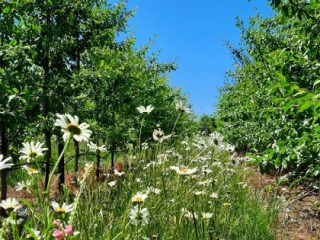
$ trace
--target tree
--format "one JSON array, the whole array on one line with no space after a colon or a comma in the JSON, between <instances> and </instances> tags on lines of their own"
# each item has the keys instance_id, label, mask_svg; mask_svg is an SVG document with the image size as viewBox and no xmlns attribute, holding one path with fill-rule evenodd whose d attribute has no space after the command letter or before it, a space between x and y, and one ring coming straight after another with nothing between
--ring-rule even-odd
<instances>
[{"instance_id":1,"label":"tree","mask_svg":"<svg viewBox=\"0 0 320 240\"><path fill-rule=\"evenodd\" d=\"M250 19L250 25L246 30L240 20L238 24L242 31L243 51L239 50L243 64L238 64L235 71L228 74L231 80L221 91L221 97L218 105L217 118L218 129L223 132L232 143L236 144L238 148L253 151L260 155L256 158L260 164L261 169L267 171L271 168L276 169L280 172L288 172L295 176L307 176L315 177L319 175L319 125L319 118L318 109L320 105L317 100L319 96L318 80L320 75L319 60L319 41L318 34L320 26L318 21L319 15L319 1L296 1L288 2L274 1L275 16L264 20L259 15Z\"/></svg>"}]
</instances>

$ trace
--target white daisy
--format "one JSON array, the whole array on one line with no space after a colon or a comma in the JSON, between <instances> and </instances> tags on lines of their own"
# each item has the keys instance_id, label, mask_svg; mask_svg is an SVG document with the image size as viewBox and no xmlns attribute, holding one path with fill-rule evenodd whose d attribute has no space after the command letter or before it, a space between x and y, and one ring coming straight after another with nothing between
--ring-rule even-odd
<instances>
[{"instance_id":1,"label":"white daisy","mask_svg":"<svg viewBox=\"0 0 320 240\"><path fill-rule=\"evenodd\" d=\"M161 143L165 140L171 137L171 135L165 135L163 131L159 128L158 131L156 128L153 132L153 138L155 141L159 141Z\"/></svg>"},{"instance_id":2,"label":"white daisy","mask_svg":"<svg viewBox=\"0 0 320 240\"><path fill-rule=\"evenodd\" d=\"M111 187L114 187L116 185L116 181L112 181L107 184Z\"/></svg>"},{"instance_id":3,"label":"white daisy","mask_svg":"<svg viewBox=\"0 0 320 240\"><path fill-rule=\"evenodd\" d=\"M102 152L106 152L106 148L105 145L99 146L96 144L92 142L90 142L86 145L88 146L90 151L93 152L99 151Z\"/></svg>"},{"instance_id":4,"label":"white daisy","mask_svg":"<svg viewBox=\"0 0 320 240\"><path fill-rule=\"evenodd\" d=\"M204 174L208 174L212 173L212 170L206 166L204 166L203 168L202 166L202 171Z\"/></svg>"},{"instance_id":5,"label":"white daisy","mask_svg":"<svg viewBox=\"0 0 320 240\"><path fill-rule=\"evenodd\" d=\"M221 134L217 132L212 132L214 133L209 134L210 138L210 141L211 145L218 147L222 147L220 146L223 145L223 138Z\"/></svg>"},{"instance_id":6,"label":"white daisy","mask_svg":"<svg viewBox=\"0 0 320 240\"><path fill-rule=\"evenodd\" d=\"M218 193L213 192L210 196L212 198L213 198L217 199L218 197Z\"/></svg>"},{"instance_id":7,"label":"white daisy","mask_svg":"<svg viewBox=\"0 0 320 240\"><path fill-rule=\"evenodd\" d=\"M197 196L204 195L207 193L204 191L195 191L194 194Z\"/></svg>"},{"instance_id":8,"label":"white daisy","mask_svg":"<svg viewBox=\"0 0 320 240\"><path fill-rule=\"evenodd\" d=\"M36 169L28 166L23 166L22 168L26 170L29 175L31 175L39 173L39 170Z\"/></svg>"},{"instance_id":9,"label":"white daisy","mask_svg":"<svg viewBox=\"0 0 320 240\"><path fill-rule=\"evenodd\" d=\"M11 163L6 163L11 160L11 157L9 157L5 159L3 159L3 155L0 155L0 170L7 169L7 168L11 168L11 166L15 165Z\"/></svg>"},{"instance_id":10,"label":"white daisy","mask_svg":"<svg viewBox=\"0 0 320 240\"><path fill-rule=\"evenodd\" d=\"M213 213L206 212L202 212L201 215L202 215L202 219L207 220L211 219L213 215Z\"/></svg>"},{"instance_id":11,"label":"white daisy","mask_svg":"<svg viewBox=\"0 0 320 240\"><path fill-rule=\"evenodd\" d=\"M41 234L41 232L33 228L30 228L29 231L30 231L28 235L25 237L28 239L34 239L39 240L37 239L42 239Z\"/></svg>"},{"instance_id":12,"label":"white daisy","mask_svg":"<svg viewBox=\"0 0 320 240\"><path fill-rule=\"evenodd\" d=\"M199 180L198 184L201 185L207 186L211 184L212 183L212 179L204 179L200 181Z\"/></svg>"},{"instance_id":13,"label":"white daisy","mask_svg":"<svg viewBox=\"0 0 320 240\"><path fill-rule=\"evenodd\" d=\"M140 223L142 224L140 225L147 225L149 221L149 212L147 208L140 209L137 204L130 212L129 217L131 219L131 223L136 226Z\"/></svg>"},{"instance_id":14,"label":"white daisy","mask_svg":"<svg viewBox=\"0 0 320 240\"><path fill-rule=\"evenodd\" d=\"M114 174L117 176L121 176L125 174L125 172L121 171L116 170L118 169L114 169Z\"/></svg>"},{"instance_id":15,"label":"white daisy","mask_svg":"<svg viewBox=\"0 0 320 240\"><path fill-rule=\"evenodd\" d=\"M185 208L182 208L181 210L184 217L191 219L193 218L196 219L198 218L198 216L196 212L191 212Z\"/></svg>"},{"instance_id":16,"label":"white daisy","mask_svg":"<svg viewBox=\"0 0 320 240\"><path fill-rule=\"evenodd\" d=\"M56 121L54 125L57 126L61 127L62 131L63 133L64 131L63 138L65 142L69 137L71 133L73 137L77 142L84 141L89 141L89 139L92 133L92 131L88 129L89 125L87 123L83 123L79 124L79 118L76 116L72 117L71 115L67 114L63 115L59 114L57 114L58 119Z\"/></svg>"},{"instance_id":17,"label":"white daisy","mask_svg":"<svg viewBox=\"0 0 320 240\"><path fill-rule=\"evenodd\" d=\"M68 205L65 203L61 204L63 205L61 207L57 202L53 201L51 204L51 205L56 213L68 213L72 211L73 211L73 204Z\"/></svg>"},{"instance_id":18,"label":"white daisy","mask_svg":"<svg viewBox=\"0 0 320 240\"><path fill-rule=\"evenodd\" d=\"M176 171L177 174L182 175L190 175L196 172L197 170L197 168L190 169L186 167L180 167L174 166L170 166L170 169Z\"/></svg>"},{"instance_id":19,"label":"white daisy","mask_svg":"<svg viewBox=\"0 0 320 240\"><path fill-rule=\"evenodd\" d=\"M148 114L155 108L151 105L146 106L148 107L140 106L136 108L139 112L141 114Z\"/></svg>"},{"instance_id":20,"label":"white daisy","mask_svg":"<svg viewBox=\"0 0 320 240\"><path fill-rule=\"evenodd\" d=\"M0 207L4 208L7 211L12 211L18 209L20 207L20 203L14 198L9 198L5 200L2 200L1 204L0 202Z\"/></svg>"},{"instance_id":21,"label":"white daisy","mask_svg":"<svg viewBox=\"0 0 320 240\"><path fill-rule=\"evenodd\" d=\"M32 141L28 143L23 143L23 149L18 152L24 154L18 158L21 160L27 160L28 164L30 161L30 160L34 159L40 156L43 156L43 151L49 150L46 148L42 148L42 147L44 143L37 142L35 143Z\"/></svg>"},{"instance_id":22,"label":"white daisy","mask_svg":"<svg viewBox=\"0 0 320 240\"><path fill-rule=\"evenodd\" d=\"M186 113L191 113L190 109L189 108L185 106L183 102L180 102L176 103L176 110L179 111Z\"/></svg>"},{"instance_id":23,"label":"white daisy","mask_svg":"<svg viewBox=\"0 0 320 240\"><path fill-rule=\"evenodd\" d=\"M156 195L160 194L161 190L157 188L153 187L148 187L146 192L147 194L152 193L156 194Z\"/></svg>"},{"instance_id":24,"label":"white daisy","mask_svg":"<svg viewBox=\"0 0 320 240\"><path fill-rule=\"evenodd\" d=\"M148 194L139 192L132 197L132 202L137 203L141 203L145 201L145 200L148 196Z\"/></svg>"},{"instance_id":25,"label":"white daisy","mask_svg":"<svg viewBox=\"0 0 320 240\"><path fill-rule=\"evenodd\" d=\"M21 181L23 182L18 182L15 188L17 190L15 191L20 191L25 190L29 192L30 192L29 188L31 184L31 181Z\"/></svg>"}]
</instances>

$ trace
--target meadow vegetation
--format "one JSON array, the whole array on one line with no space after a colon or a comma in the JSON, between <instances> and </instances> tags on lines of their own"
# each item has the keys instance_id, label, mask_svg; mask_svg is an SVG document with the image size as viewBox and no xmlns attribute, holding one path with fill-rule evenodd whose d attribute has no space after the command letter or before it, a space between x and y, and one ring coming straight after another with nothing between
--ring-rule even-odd
<instances>
[{"instance_id":1,"label":"meadow vegetation","mask_svg":"<svg viewBox=\"0 0 320 240\"><path fill-rule=\"evenodd\" d=\"M258 163L263 172L272 170L286 182L292 179L317 181L319 174L320 129L319 116L319 0L271 1L275 16L265 19L258 16L252 18L247 29L239 19L238 24L242 31L243 48L237 49L229 45L237 64L235 70L228 75L230 81L222 89L215 116L202 116L198 121L189 108L186 96L168 84L168 74L177 67L174 63L160 63L148 44L140 48L135 48L135 38L127 32L127 20L134 15L124 1L113 4L103 0L27 0L0 1L0 132L1 218L0 239L205 239L275 239L279 200L277 187L262 196L247 184L252 169L247 164ZM243 152L250 153L252 157L242 156Z\"/></svg>"}]
</instances>

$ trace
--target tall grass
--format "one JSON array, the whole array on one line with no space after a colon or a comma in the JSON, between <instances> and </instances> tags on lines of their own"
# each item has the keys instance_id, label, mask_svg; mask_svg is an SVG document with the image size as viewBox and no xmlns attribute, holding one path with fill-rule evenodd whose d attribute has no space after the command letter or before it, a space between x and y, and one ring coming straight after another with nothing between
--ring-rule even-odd
<instances>
[{"instance_id":1,"label":"tall grass","mask_svg":"<svg viewBox=\"0 0 320 240\"><path fill-rule=\"evenodd\" d=\"M277 217L277 213L273 202L253 193L251 189L247 187L246 179L249 172L239 164L233 164L230 160L230 154L226 151L219 150L214 144L210 144L208 138L201 138L202 146L198 142L186 141L170 148L162 144L155 145L152 149L145 150L130 157L129 168L125 170L125 174L121 176L109 173L106 182L92 184L85 187L76 210L75 228L80 231L79 239L275 239L274 227ZM136 203L132 202L132 197L139 192L147 194L147 198L143 202L138 203L139 209L147 208L149 216L145 223L141 220L142 216L137 220L138 224L129 216ZM182 170L197 168L195 172L189 175L182 175L171 169L173 165L186 168ZM150 187L161 190L158 194L148 191ZM115 180L116 184L112 187L107 184Z\"/></svg>"},{"instance_id":2,"label":"tall grass","mask_svg":"<svg viewBox=\"0 0 320 240\"><path fill-rule=\"evenodd\" d=\"M97 181L94 166L91 162L94 156L90 155L82 157L83 171L79 174L78 189L65 187L64 194L58 198L53 195L54 173L65 150L68 156L72 149L70 142L74 135L82 132L73 130L78 127L69 115L71 123L62 123L71 129L62 154L58 156L50 175L47 188L43 190L43 176L38 170L40 166L35 157L45 149L28 150L25 157L30 157L30 164L38 169L27 168L28 174L20 174L28 179L28 183L19 183L20 191L28 191L33 196L29 199L9 199L1 202L1 207L7 211L8 218L1 220L0 239L16 240L29 238L34 239L102 239L210 239L275 239L275 226L277 217L276 204L271 197L262 197L249 188L246 181L249 173L240 161L231 160L232 147L224 143L221 136L215 133L209 136L196 136L180 141L172 139L173 133L165 136L163 132L159 129L154 132L154 142L149 148L144 144L136 150L121 156L122 162L117 162L114 169L104 171L105 178ZM58 117L67 120L66 116L61 115ZM31 149L33 143L28 145Z\"/></svg>"}]
</instances>

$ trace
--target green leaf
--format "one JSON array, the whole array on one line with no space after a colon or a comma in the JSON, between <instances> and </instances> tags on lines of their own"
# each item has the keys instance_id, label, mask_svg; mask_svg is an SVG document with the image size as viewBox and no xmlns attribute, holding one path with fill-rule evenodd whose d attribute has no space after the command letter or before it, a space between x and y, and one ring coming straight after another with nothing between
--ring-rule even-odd
<instances>
[{"instance_id":1,"label":"green leaf","mask_svg":"<svg viewBox=\"0 0 320 240\"><path fill-rule=\"evenodd\" d=\"M302 112L307 109L311 107L313 104L313 102L311 101L305 101L304 103L299 106L298 111L298 112Z\"/></svg>"},{"instance_id":2,"label":"green leaf","mask_svg":"<svg viewBox=\"0 0 320 240\"><path fill-rule=\"evenodd\" d=\"M314 82L313 86L315 86L320 83L320 80L318 80Z\"/></svg>"},{"instance_id":3,"label":"green leaf","mask_svg":"<svg viewBox=\"0 0 320 240\"><path fill-rule=\"evenodd\" d=\"M6 14L10 12L11 8L8 6L6 7L2 10L3 13Z\"/></svg>"},{"instance_id":4,"label":"green leaf","mask_svg":"<svg viewBox=\"0 0 320 240\"><path fill-rule=\"evenodd\" d=\"M98 66L103 67L105 65L105 61L103 59L101 60L100 61L100 65Z\"/></svg>"}]
</instances>

